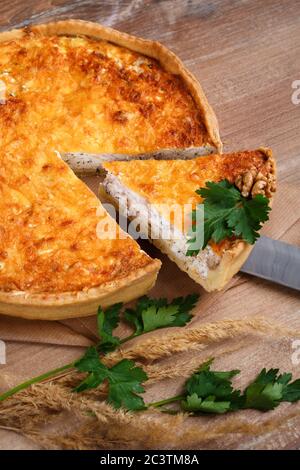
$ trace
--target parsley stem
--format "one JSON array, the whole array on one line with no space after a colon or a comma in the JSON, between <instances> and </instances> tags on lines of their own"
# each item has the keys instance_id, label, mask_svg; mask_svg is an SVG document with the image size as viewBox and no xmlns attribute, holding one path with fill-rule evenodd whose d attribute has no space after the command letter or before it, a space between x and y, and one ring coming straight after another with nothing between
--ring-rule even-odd
<instances>
[{"instance_id":1,"label":"parsley stem","mask_svg":"<svg viewBox=\"0 0 300 470\"><path fill-rule=\"evenodd\" d=\"M49 371L45 373L38 376L32 378L20 384L15 387L10 389L6 392L0 395L0 402L10 397L27 388L36 383L39 383L47 379L54 377L64 371L69 370L73 368L76 361L74 361L58 368ZM120 340L120 344L122 344L137 336L139 336L134 333Z\"/></svg>"},{"instance_id":2,"label":"parsley stem","mask_svg":"<svg viewBox=\"0 0 300 470\"><path fill-rule=\"evenodd\" d=\"M1 395L0 396L0 402L10 397L23 390L36 383L38 383L55 376L62 372L73 368L74 366L74 362L65 365L61 367L54 369L51 370L45 373L38 376L32 378L27 381L24 382L9 390Z\"/></svg>"},{"instance_id":3,"label":"parsley stem","mask_svg":"<svg viewBox=\"0 0 300 470\"><path fill-rule=\"evenodd\" d=\"M10 397L27 388L36 383L39 383L47 379L54 377L64 371L69 370L73 368L76 361L74 361L63 366L59 368L54 369L47 372L38 376L32 378L20 384L15 387L10 389L6 392L0 395L0 402ZM120 340L120 344L123 344L132 339L138 336L142 336L148 332L143 332L138 334L134 333ZM155 405L150 406L156 406ZM161 405L156 405L159 406Z\"/></svg>"},{"instance_id":4,"label":"parsley stem","mask_svg":"<svg viewBox=\"0 0 300 470\"><path fill-rule=\"evenodd\" d=\"M147 404L147 408L154 407L156 408L164 405L168 404L185 399L185 396L183 395L178 395L160 401L154 402Z\"/></svg>"}]
</instances>

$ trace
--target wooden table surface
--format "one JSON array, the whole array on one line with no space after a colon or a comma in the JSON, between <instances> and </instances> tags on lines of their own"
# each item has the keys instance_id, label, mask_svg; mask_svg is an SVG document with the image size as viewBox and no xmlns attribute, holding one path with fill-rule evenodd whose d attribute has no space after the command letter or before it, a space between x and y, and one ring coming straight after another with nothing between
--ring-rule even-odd
<instances>
[{"instance_id":1,"label":"wooden table surface","mask_svg":"<svg viewBox=\"0 0 300 470\"><path fill-rule=\"evenodd\" d=\"M300 106L292 103L293 82L300 79L300 0L118 0L99 1L95 0L2 0L0 4L0 31L30 24L70 18L77 18L95 21L132 34L161 41L178 55L201 82L210 103L218 116L222 138L226 150L253 148L263 145L272 147L277 157L280 187L289 182L295 189L300 182ZM278 305L278 316L286 316L292 325L292 313L299 309L296 298L283 289L268 289L265 284L246 283L237 287L243 295L251 296L252 288L257 304L250 307L251 313ZM295 226L298 216L292 206L299 193L295 190L287 199L289 207L278 212L283 221L284 217L289 218L290 235L288 241L299 244L299 225ZM234 303L240 303L230 291L222 300L224 311L232 312ZM284 227L276 232L277 218L267 233L280 238L284 233ZM287 439L285 447L299 448L300 436ZM298 327L300 318L295 314L294 320ZM212 315L207 307L204 315ZM295 207L300 208L298 199Z\"/></svg>"}]
</instances>

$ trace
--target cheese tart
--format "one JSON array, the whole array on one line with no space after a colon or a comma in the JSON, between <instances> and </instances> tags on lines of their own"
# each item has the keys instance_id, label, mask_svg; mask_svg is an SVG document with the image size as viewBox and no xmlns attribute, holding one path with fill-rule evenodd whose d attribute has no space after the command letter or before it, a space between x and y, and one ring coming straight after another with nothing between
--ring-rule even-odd
<instances>
[{"instance_id":1,"label":"cheese tart","mask_svg":"<svg viewBox=\"0 0 300 470\"><path fill-rule=\"evenodd\" d=\"M198 147L202 153L221 148L217 120L199 84L175 55L156 42L142 40L94 23L77 20L70 20L4 32L0 34L0 244L0 313L28 318L52 320L94 314L99 304L105 306L122 301L126 302L147 292L154 284L161 262L151 259L131 237L121 231L102 207L99 201L60 158L60 153L73 151L134 153L154 151L160 148ZM106 225L122 235L106 239Z\"/></svg>"},{"instance_id":2,"label":"cheese tart","mask_svg":"<svg viewBox=\"0 0 300 470\"><path fill-rule=\"evenodd\" d=\"M243 264L247 258L253 246L238 238L223 239L219 244L212 241L195 256L188 256L188 239L187 235L190 225L182 223L202 200L196 190L205 187L207 181L218 182L225 179L241 191L242 195L249 198L258 194L266 195L271 203L276 187L276 172L275 163L271 150L267 149L203 156L190 160L147 160L107 162L102 164L106 172L106 176L100 188L100 195L103 200L113 202L123 214L138 221L138 230L148 234L152 242L193 279L209 291L222 289ZM164 230L170 223L172 227L171 233ZM183 215L178 220L175 213ZM162 233L172 234L163 238ZM189 213L182 209L187 206ZM156 237L151 237L154 232Z\"/></svg>"}]
</instances>

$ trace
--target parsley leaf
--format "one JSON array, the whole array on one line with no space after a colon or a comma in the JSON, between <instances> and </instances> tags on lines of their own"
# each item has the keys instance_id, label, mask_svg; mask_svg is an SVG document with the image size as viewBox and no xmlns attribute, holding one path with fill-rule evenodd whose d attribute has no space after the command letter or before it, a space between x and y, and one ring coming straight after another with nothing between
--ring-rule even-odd
<instances>
[{"instance_id":1,"label":"parsley leaf","mask_svg":"<svg viewBox=\"0 0 300 470\"><path fill-rule=\"evenodd\" d=\"M283 400L289 402L295 402L299 400L300 400L300 379L298 379L293 382L289 384L284 388L283 395Z\"/></svg>"},{"instance_id":2,"label":"parsley leaf","mask_svg":"<svg viewBox=\"0 0 300 470\"><path fill-rule=\"evenodd\" d=\"M149 297L145 296L139 299L135 309L125 309L125 317L126 321L135 327L134 337L144 333L152 331L156 329L166 327L183 326L192 319L192 315L190 312L195 306L199 297L196 293L185 297L179 297L175 299L169 304L166 298L154 299L150 299Z\"/></svg>"},{"instance_id":3,"label":"parsley leaf","mask_svg":"<svg viewBox=\"0 0 300 470\"><path fill-rule=\"evenodd\" d=\"M291 383L292 378L292 374L288 373L280 374L278 369L262 370L255 380L248 385L243 394L239 390L233 389L231 381L233 377L239 373L238 369L224 372L210 370L213 359L202 365L198 371L186 382L185 392L186 396L181 405L184 410L193 412L220 413L242 409L254 409L262 411L274 410L282 401L294 402L300 400L300 378Z\"/></svg>"},{"instance_id":4,"label":"parsley leaf","mask_svg":"<svg viewBox=\"0 0 300 470\"><path fill-rule=\"evenodd\" d=\"M239 390L234 390L231 382L232 378L240 372L239 370L223 371L211 371L210 368L213 358L211 360L203 364L197 372L192 375L190 379L186 383L186 389L187 397L186 401L183 401L182 405L185 410L196 411L200 411L220 413L239 408L241 404L241 395Z\"/></svg>"},{"instance_id":5,"label":"parsley leaf","mask_svg":"<svg viewBox=\"0 0 300 470\"><path fill-rule=\"evenodd\" d=\"M188 395L185 401L182 402L182 408L186 411L210 413L222 414L230 410L231 405L230 401L216 401L215 396L208 397L204 399L200 398L196 393L191 394L193 395Z\"/></svg>"},{"instance_id":6,"label":"parsley leaf","mask_svg":"<svg viewBox=\"0 0 300 470\"><path fill-rule=\"evenodd\" d=\"M105 353L113 350L117 348L120 344L120 339L112 334L114 329L118 326L120 318L120 311L122 307L122 303L119 303L107 308L104 313L103 308L99 307L98 312L97 318L98 334L101 341L100 342L97 347L98 351Z\"/></svg>"},{"instance_id":7,"label":"parsley leaf","mask_svg":"<svg viewBox=\"0 0 300 470\"><path fill-rule=\"evenodd\" d=\"M190 312L194 309L197 302L199 298L199 294L190 294L185 297L181 297L175 298L170 305L174 305L178 306L178 310L173 322L171 326L177 326L177 327L186 325L192 318L194 316Z\"/></svg>"},{"instance_id":8,"label":"parsley leaf","mask_svg":"<svg viewBox=\"0 0 300 470\"><path fill-rule=\"evenodd\" d=\"M149 332L159 328L166 327L170 324L172 324L178 311L178 307L174 305L163 307L156 308L154 305L142 312L142 319L144 327L144 332Z\"/></svg>"},{"instance_id":9,"label":"parsley leaf","mask_svg":"<svg viewBox=\"0 0 300 470\"><path fill-rule=\"evenodd\" d=\"M140 384L148 379L147 375L141 367L136 367L134 362L130 360L124 359L110 369L110 374L108 378L110 384L108 397L108 401L117 408L123 407L129 410L138 410L145 409L144 400L136 393L143 393L145 388Z\"/></svg>"},{"instance_id":10,"label":"parsley leaf","mask_svg":"<svg viewBox=\"0 0 300 470\"><path fill-rule=\"evenodd\" d=\"M278 369L271 369L268 371L264 368L253 382L246 388L245 393L245 408L253 408L258 409L264 411L273 409L279 405L280 401L282 401L284 384L280 383L277 379Z\"/></svg>"},{"instance_id":11,"label":"parsley leaf","mask_svg":"<svg viewBox=\"0 0 300 470\"><path fill-rule=\"evenodd\" d=\"M186 255L191 256L198 254L200 250L205 248L210 240L218 243L225 239L233 237L241 238L250 244L253 244L259 236L258 232L262 226L262 222L268 221L268 214L270 210L269 203L269 199L261 195L256 195L251 199L243 197L239 190L225 179L217 183L213 182L206 182L206 187L196 191L204 200L203 204L199 204L192 213L192 227L188 234L187 241L189 246ZM203 243L200 236L202 227L198 227L195 223L197 219L197 211L203 210L204 206L204 230ZM196 243L198 239L200 243Z\"/></svg>"},{"instance_id":12,"label":"parsley leaf","mask_svg":"<svg viewBox=\"0 0 300 470\"><path fill-rule=\"evenodd\" d=\"M77 361L74 365L77 370L88 373L88 375L75 389L76 392L81 392L88 389L96 388L105 381L109 383L108 398L108 402L112 404L115 408L123 407L129 410L140 410L145 408L144 399L137 394L145 392L141 383L147 380L147 375L141 367L136 367L134 362L130 360L124 359L109 369L100 361L98 352L95 347L89 347L82 358Z\"/></svg>"},{"instance_id":13,"label":"parsley leaf","mask_svg":"<svg viewBox=\"0 0 300 470\"><path fill-rule=\"evenodd\" d=\"M289 384L292 378L292 374L286 373L278 375L279 369L271 369L267 372L264 368L257 377L245 390L245 408L255 408L264 411L271 410L278 406L283 401L294 402L300 400L300 378Z\"/></svg>"}]
</instances>

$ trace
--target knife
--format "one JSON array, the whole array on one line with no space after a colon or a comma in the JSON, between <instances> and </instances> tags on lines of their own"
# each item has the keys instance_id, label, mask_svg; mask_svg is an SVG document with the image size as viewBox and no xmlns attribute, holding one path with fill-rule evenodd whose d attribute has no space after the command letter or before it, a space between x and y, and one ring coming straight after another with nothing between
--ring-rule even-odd
<instances>
[{"instance_id":1,"label":"knife","mask_svg":"<svg viewBox=\"0 0 300 470\"><path fill-rule=\"evenodd\" d=\"M300 291L300 248L287 243L269 238L265 236L261 236L257 241L250 255L240 271L244 273L248 274L280 284Z\"/></svg>"},{"instance_id":2,"label":"knife","mask_svg":"<svg viewBox=\"0 0 300 470\"><path fill-rule=\"evenodd\" d=\"M240 271L264 279L298 290L300 290L300 248L265 236L261 236L256 243L250 255ZM77 153L66 153L60 154L61 158L67 163L76 174L81 175L94 175L103 173L102 163L112 161L146 160L151 159L162 159L169 160L178 158L183 159L191 159L197 156L206 155L212 152L212 148L196 147L192 147L181 149L164 149L152 152L139 154L121 154L105 153L101 154Z\"/></svg>"}]
</instances>

